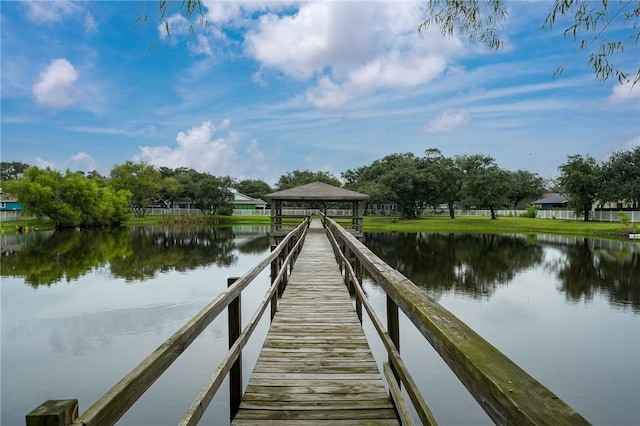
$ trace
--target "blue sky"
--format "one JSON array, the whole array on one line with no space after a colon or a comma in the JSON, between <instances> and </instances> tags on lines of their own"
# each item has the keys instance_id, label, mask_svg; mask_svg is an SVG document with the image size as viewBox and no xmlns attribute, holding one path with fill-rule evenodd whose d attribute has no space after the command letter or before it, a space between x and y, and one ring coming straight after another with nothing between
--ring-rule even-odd
<instances>
[{"instance_id":1,"label":"blue sky","mask_svg":"<svg viewBox=\"0 0 640 426\"><path fill-rule=\"evenodd\" d=\"M505 47L492 53L461 38L444 38L436 31L416 32L425 15L424 3L339 1L317 2L203 2L207 28L169 10L170 36L157 23L156 3L135 1L104 2L28 1L1 1L1 161L19 161L43 167L109 173L110 168L131 159L169 168L192 167L200 171L242 179L255 178L274 184L282 174L296 170L328 171L339 177L342 171L363 166L392 153L412 152L421 156L427 148L438 148L447 156L478 153L493 156L501 167L511 170L525 169L551 179L568 155L581 154L605 160L611 153L640 146L640 86L621 86L616 82L596 82L587 64L588 56L560 32L541 29L551 2L507 2L510 14L504 26ZM628 48L620 63L629 72L637 71L640 48ZM134 24L145 9L150 15L146 24ZM554 81L553 74L558 64L565 67L563 75Z\"/></svg>"}]
</instances>

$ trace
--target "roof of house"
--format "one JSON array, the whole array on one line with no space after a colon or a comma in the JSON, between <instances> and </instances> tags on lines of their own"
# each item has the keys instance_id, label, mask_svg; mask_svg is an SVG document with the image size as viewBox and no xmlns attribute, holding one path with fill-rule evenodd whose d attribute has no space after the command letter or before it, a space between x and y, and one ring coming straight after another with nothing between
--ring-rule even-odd
<instances>
[{"instance_id":1,"label":"roof of house","mask_svg":"<svg viewBox=\"0 0 640 426\"><path fill-rule=\"evenodd\" d=\"M561 194L557 193L553 193L551 194L546 194L546 196L540 199L534 201L530 204L563 204L568 202L568 198Z\"/></svg>"},{"instance_id":2,"label":"roof of house","mask_svg":"<svg viewBox=\"0 0 640 426\"><path fill-rule=\"evenodd\" d=\"M260 199L253 198L241 193L234 191L234 196L233 203L236 204L252 204L265 205L268 204L264 201Z\"/></svg>"},{"instance_id":3,"label":"roof of house","mask_svg":"<svg viewBox=\"0 0 640 426\"><path fill-rule=\"evenodd\" d=\"M298 201L311 200L318 201L356 201L367 200L371 197L368 195L335 186L320 182L315 182L265 195L268 200Z\"/></svg>"}]
</instances>

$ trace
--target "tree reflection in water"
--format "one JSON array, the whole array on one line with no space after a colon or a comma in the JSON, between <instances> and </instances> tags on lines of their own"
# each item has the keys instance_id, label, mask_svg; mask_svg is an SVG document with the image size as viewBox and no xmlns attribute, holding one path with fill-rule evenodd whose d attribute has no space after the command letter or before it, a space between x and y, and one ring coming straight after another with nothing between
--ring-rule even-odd
<instances>
[{"instance_id":1,"label":"tree reflection in water","mask_svg":"<svg viewBox=\"0 0 640 426\"><path fill-rule=\"evenodd\" d=\"M640 266L639 255L637 251L628 250L625 246L616 253L604 248L594 248L593 240L585 239L576 239L575 244L565 245L561 248L565 255L548 264L549 269L557 275L560 281L560 290L565 293L567 300L574 303L583 301L591 301L596 292L607 296L611 304L617 306L630 306L633 311L640 312Z\"/></svg>"},{"instance_id":2,"label":"tree reflection in water","mask_svg":"<svg viewBox=\"0 0 640 426\"><path fill-rule=\"evenodd\" d=\"M433 296L448 292L462 293L474 298L490 298L498 286L508 284L517 272L542 262L543 250L539 245L529 244L525 239L493 234L460 234L396 233L374 233L365 235L365 244L379 256L408 277L419 286L423 287Z\"/></svg>"},{"instance_id":3,"label":"tree reflection in water","mask_svg":"<svg viewBox=\"0 0 640 426\"><path fill-rule=\"evenodd\" d=\"M42 235L32 239L18 250L4 253L0 267L0 276L23 276L26 283L34 287L45 285L49 286L63 280L72 281L96 268L108 265L110 273L114 278L122 278L128 281L149 279L161 272L172 270L185 272L205 265L230 266L237 261L237 251L254 252L269 249L269 238L259 234L247 237L241 247L237 242L232 228L188 227L135 227L109 229L57 231L49 235Z\"/></svg>"},{"instance_id":4,"label":"tree reflection in water","mask_svg":"<svg viewBox=\"0 0 640 426\"><path fill-rule=\"evenodd\" d=\"M560 288L569 301L591 300L595 292L601 292L607 296L611 304L618 306L629 306L635 311L640 312L640 281L639 254L630 243L617 243L619 251L604 248L594 249L594 240L578 239L573 243L568 242L553 246L560 247L563 255L552 260L545 260L545 247L551 245L540 241L535 237L483 234L365 233L363 242L376 254L434 297L450 292L466 295L473 298L490 298L499 286L509 284L518 273L532 267L543 267L551 271L558 277Z\"/></svg>"}]
</instances>

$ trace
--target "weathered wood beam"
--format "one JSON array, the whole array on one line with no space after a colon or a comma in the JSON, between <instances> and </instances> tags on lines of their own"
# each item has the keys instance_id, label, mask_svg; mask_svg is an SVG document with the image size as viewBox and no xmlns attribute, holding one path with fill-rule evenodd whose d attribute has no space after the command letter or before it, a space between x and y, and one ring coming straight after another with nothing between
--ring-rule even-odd
<instances>
[{"instance_id":1,"label":"weathered wood beam","mask_svg":"<svg viewBox=\"0 0 640 426\"><path fill-rule=\"evenodd\" d=\"M331 220L327 219L328 225L332 231L338 233L361 260L364 267L430 343L461 381L470 393L495 423L500 425L513 424L535 424L574 425L589 424L588 421L537 380L527 373L463 322L431 298L422 290L407 278L387 264L359 241Z\"/></svg>"},{"instance_id":2,"label":"weathered wood beam","mask_svg":"<svg viewBox=\"0 0 640 426\"><path fill-rule=\"evenodd\" d=\"M78 413L78 399L67 399L65 400L48 400L36 408L26 415L26 426L68 426L73 423Z\"/></svg>"}]
</instances>

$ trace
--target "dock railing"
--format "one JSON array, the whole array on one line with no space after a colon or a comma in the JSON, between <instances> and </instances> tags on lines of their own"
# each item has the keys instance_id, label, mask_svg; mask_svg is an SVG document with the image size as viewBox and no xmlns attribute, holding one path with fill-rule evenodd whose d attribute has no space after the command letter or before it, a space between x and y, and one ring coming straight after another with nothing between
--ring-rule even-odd
<instances>
[{"instance_id":1,"label":"dock railing","mask_svg":"<svg viewBox=\"0 0 640 426\"><path fill-rule=\"evenodd\" d=\"M362 305L370 315L374 326L381 338L388 354L390 367L384 366L386 376L389 369L394 378L389 381L391 394L401 418L403 402L394 396L393 381L403 384L421 421L425 424L433 424L435 420L400 357L399 322L398 313L400 309L433 347L487 414L497 425L516 424L539 425L543 424L564 425L581 425L590 423L573 409L455 316L435 301L406 277L388 265L351 234L330 218L323 216L323 221L332 241L345 281L355 297L356 310L362 319ZM386 332L367 301L362 286L363 269L387 294L387 325Z\"/></svg>"},{"instance_id":2,"label":"dock railing","mask_svg":"<svg viewBox=\"0 0 640 426\"><path fill-rule=\"evenodd\" d=\"M78 417L78 399L58 400L48 400L26 415L26 426L43 426L47 425L66 426L74 425L95 426L106 426L115 424L127 411L200 334L205 328L225 310L229 312L229 350L187 411L180 423L185 426L197 424L225 378L229 374L230 382L230 409L232 418L237 411L242 394L242 386L241 353L256 327L268 305L271 304L271 320L277 310L278 296L283 290L304 241L310 221L308 216L302 223L284 237L277 245L273 246L271 254L240 278L229 278L228 287L116 384ZM240 313L241 294L265 268L271 266L271 285L253 316L242 330Z\"/></svg>"}]
</instances>

